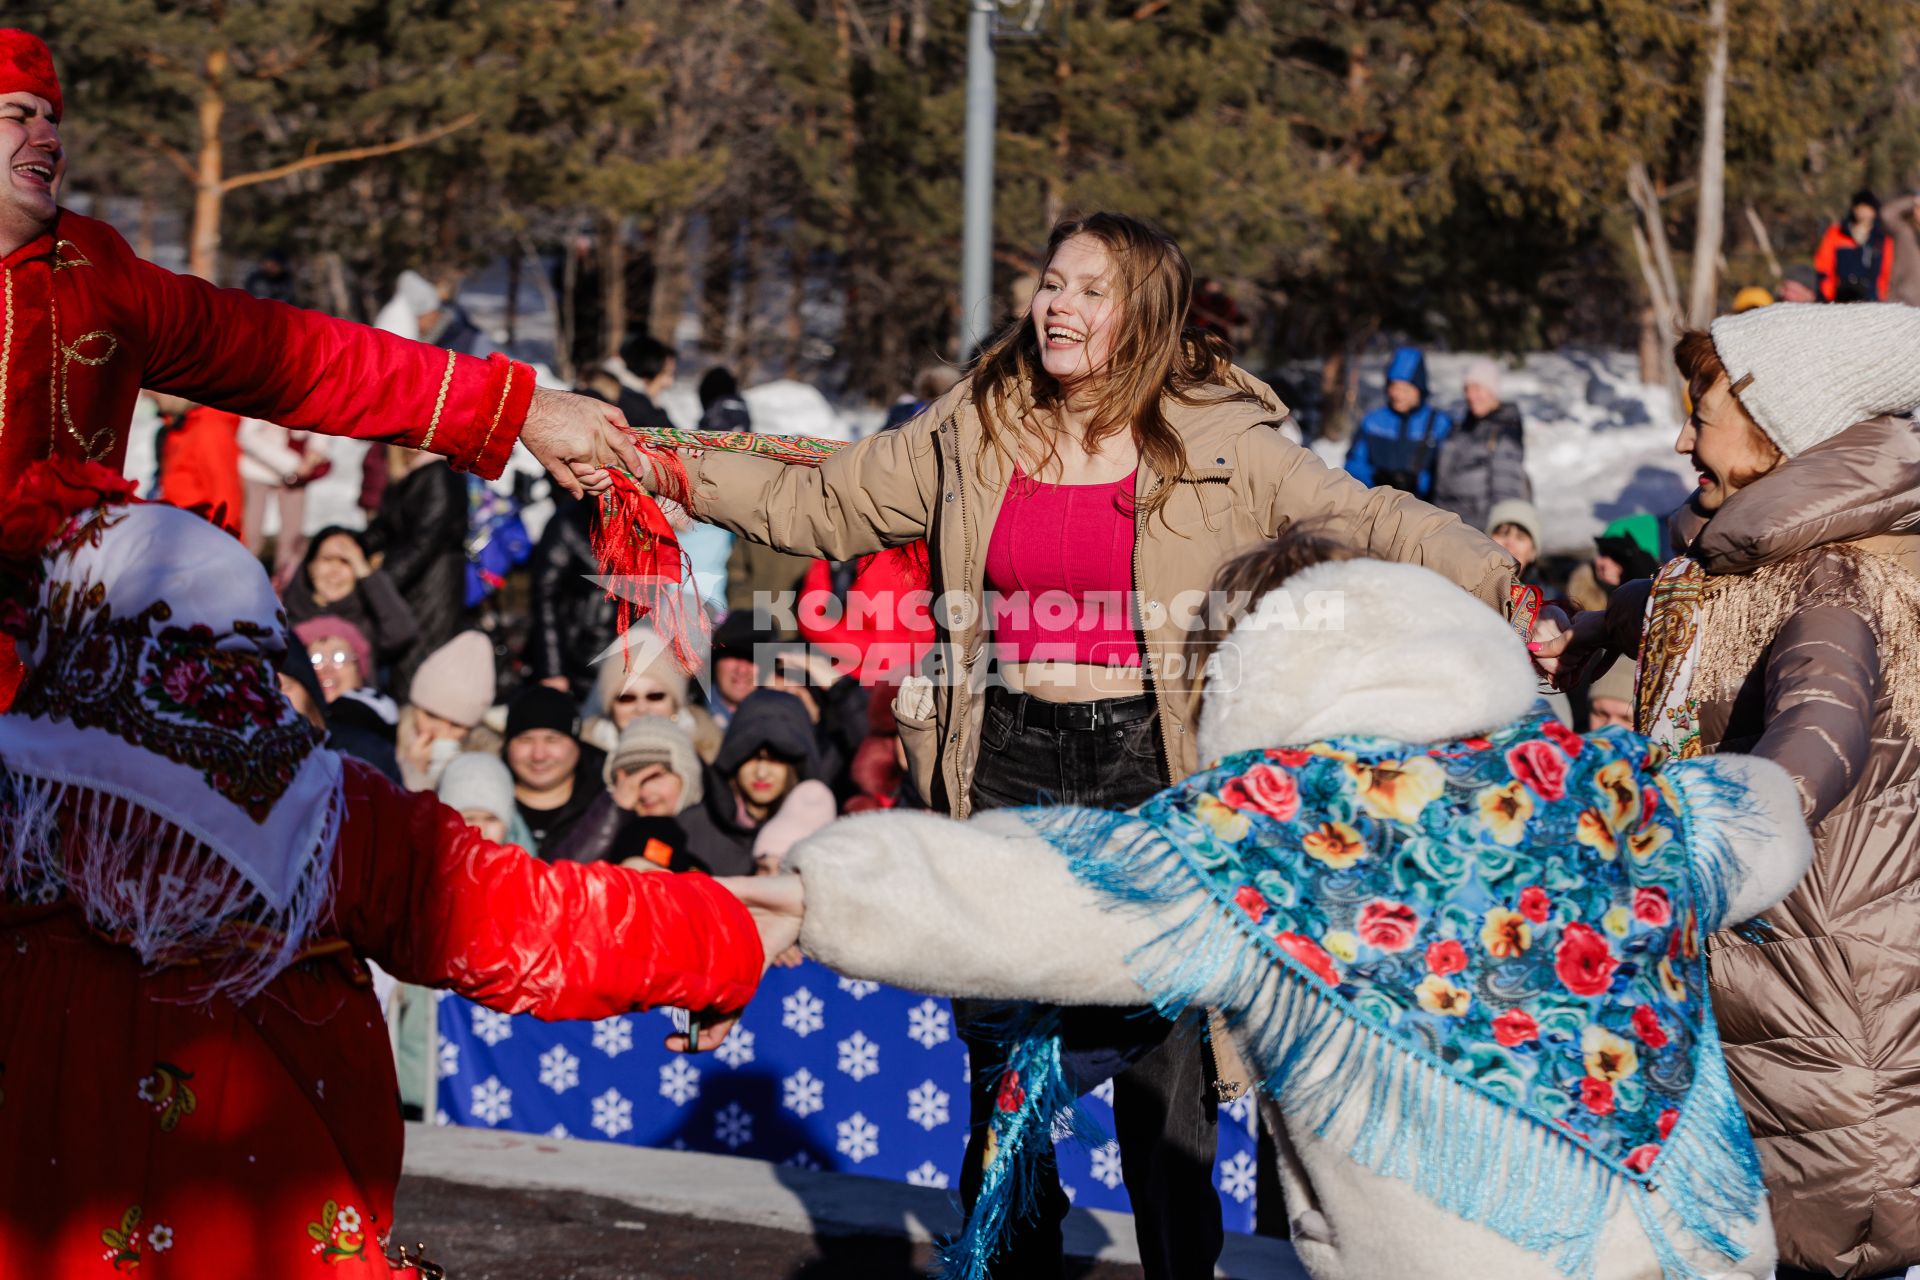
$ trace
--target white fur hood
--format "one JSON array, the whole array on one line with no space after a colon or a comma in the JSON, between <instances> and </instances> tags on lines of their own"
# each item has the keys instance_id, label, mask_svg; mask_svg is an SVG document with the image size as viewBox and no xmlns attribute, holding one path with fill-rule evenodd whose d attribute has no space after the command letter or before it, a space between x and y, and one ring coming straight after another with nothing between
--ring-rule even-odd
<instances>
[{"instance_id":1,"label":"white fur hood","mask_svg":"<svg viewBox=\"0 0 1920 1280\"><path fill-rule=\"evenodd\" d=\"M1415 744L1480 734L1528 714L1538 697L1535 674L1525 646L1504 620L1479 600L1424 567L1373 560L1356 560L1315 565L1286 580L1233 628L1210 661L1197 744L1203 764L1234 753L1346 735L1372 735Z\"/></svg>"}]
</instances>

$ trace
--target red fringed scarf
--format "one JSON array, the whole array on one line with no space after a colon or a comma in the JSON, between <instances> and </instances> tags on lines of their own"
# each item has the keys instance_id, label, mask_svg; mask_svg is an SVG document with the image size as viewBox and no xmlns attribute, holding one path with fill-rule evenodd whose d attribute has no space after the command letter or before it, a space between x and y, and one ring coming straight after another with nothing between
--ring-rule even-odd
<instances>
[{"instance_id":1,"label":"red fringed scarf","mask_svg":"<svg viewBox=\"0 0 1920 1280\"><path fill-rule=\"evenodd\" d=\"M607 579L606 594L617 602L616 628L623 641L633 622L645 617L666 638L679 665L690 674L700 669L703 656L692 643L687 614L692 568L663 509L635 475L615 470L612 488L600 497L593 537L594 555ZM690 481L675 445L775 456L788 465L815 465L842 446L837 442L732 433L701 433L676 431L635 431L635 448L652 466L659 497L693 513ZM901 578L923 588L931 579L929 553L924 540L877 554L900 559ZM707 614L695 604L693 624L705 638L708 626Z\"/></svg>"}]
</instances>

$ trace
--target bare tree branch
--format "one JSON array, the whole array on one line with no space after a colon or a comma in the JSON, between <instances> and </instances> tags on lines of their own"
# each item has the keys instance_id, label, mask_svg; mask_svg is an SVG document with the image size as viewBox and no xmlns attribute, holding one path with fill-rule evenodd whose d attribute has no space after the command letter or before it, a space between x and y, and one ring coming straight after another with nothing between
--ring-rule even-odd
<instances>
[{"instance_id":1,"label":"bare tree branch","mask_svg":"<svg viewBox=\"0 0 1920 1280\"><path fill-rule=\"evenodd\" d=\"M311 169L331 164L392 154L436 141L472 124L478 119L478 112L471 112L420 134L380 144L312 154L268 169L227 178L221 184L221 190L227 191L276 180Z\"/></svg>"}]
</instances>

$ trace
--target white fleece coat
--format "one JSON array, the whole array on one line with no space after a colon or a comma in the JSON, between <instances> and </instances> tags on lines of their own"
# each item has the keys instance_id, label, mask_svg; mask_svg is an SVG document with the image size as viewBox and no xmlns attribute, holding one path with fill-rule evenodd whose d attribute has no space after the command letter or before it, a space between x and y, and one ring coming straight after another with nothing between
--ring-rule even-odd
<instances>
[{"instance_id":1,"label":"white fleece coat","mask_svg":"<svg viewBox=\"0 0 1920 1280\"><path fill-rule=\"evenodd\" d=\"M940 994L1077 1004L1138 1005L1148 996L1129 974L1129 957L1186 914L1190 901L1143 913L1117 910L1070 872L1065 857L1011 812L992 812L963 823L932 815L886 813L848 818L794 847L787 864L803 878L807 910L800 943L807 953L846 974ZM1413 566L1359 561L1318 566L1287 581L1283 591L1337 591L1343 610L1339 629L1299 630L1280 625L1293 610L1273 597L1231 633L1210 675L1198 742L1203 762L1241 751L1364 733L1422 745L1485 733L1527 714L1537 694L1526 651L1493 611L1430 572ZM1403 1181L1374 1174L1344 1155L1351 1135L1337 1131L1321 1138L1283 1121L1280 1173L1299 1257L1316 1280L1417 1276L1437 1280L1547 1280L1560 1275L1549 1259L1438 1208ZM1811 845L1790 780L1776 765L1752 757L1720 756L1710 766L1748 788L1749 806L1733 850L1740 877L1726 922L1701 922L1707 930L1749 918L1786 896L1810 863ZM1662 1274L1651 1243L1630 1208L1619 1203L1607 1219L1597 1257L1596 1280L1639 1280ZM1764 1209L1743 1242L1748 1253L1736 1267L1709 1253L1686 1258L1706 1275L1763 1279L1772 1273L1775 1249ZM1250 1012L1256 1024L1287 977L1278 969Z\"/></svg>"}]
</instances>

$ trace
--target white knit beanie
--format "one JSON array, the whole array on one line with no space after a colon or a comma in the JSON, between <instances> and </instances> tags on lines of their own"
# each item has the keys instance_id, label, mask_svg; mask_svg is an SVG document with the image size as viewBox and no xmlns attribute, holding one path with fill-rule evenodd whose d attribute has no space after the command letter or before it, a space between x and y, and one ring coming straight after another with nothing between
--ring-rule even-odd
<instances>
[{"instance_id":1,"label":"white knit beanie","mask_svg":"<svg viewBox=\"0 0 1920 1280\"><path fill-rule=\"evenodd\" d=\"M1778 304L1715 320L1710 328L1712 340L1740 403L1786 456L1793 457L1860 422L1887 414L1904 414L1920 405L1920 309L1893 303L1809 304Z\"/></svg>"},{"instance_id":2,"label":"white knit beanie","mask_svg":"<svg viewBox=\"0 0 1920 1280\"><path fill-rule=\"evenodd\" d=\"M1480 386L1497 397L1501 394L1501 373L1499 365L1492 359L1481 357L1471 362L1466 369L1463 381L1464 386Z\"/></svg>"},{"instance_id":3,"label":"white knit beanie","mask_svg":"<svg viewBox=\"0 0 1920 1280\"><path fill-rule=\"evenodd\" d=\"M477 752L460 752L445 764L437 789L441 802L461 812L476 809L491 813L505 823L511 823L516 811L514 778L506 765L493 755Z\"/></svg>"},{"instance_id":4,"label":"white knit beanie","mask_svg":"<svg viewBox=\"0 0 1920 1280\"><path fill-rule=\"evenodd\" d=\"M604 781L611 788L619 771L651 764L662 764L682 779L681 809L685 809L699 802L703 795L701 762L689 736L679 725L667 718L642 715L630 722L620 733L613 749L608 755L603 770Z\"/></svg>"}]
</instances>

